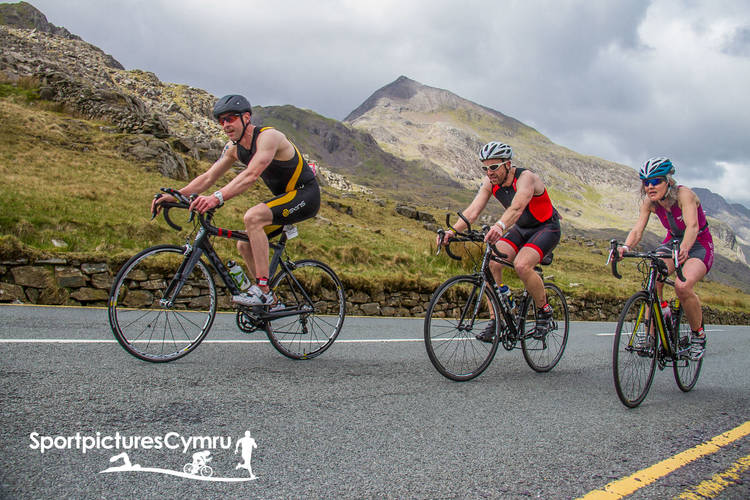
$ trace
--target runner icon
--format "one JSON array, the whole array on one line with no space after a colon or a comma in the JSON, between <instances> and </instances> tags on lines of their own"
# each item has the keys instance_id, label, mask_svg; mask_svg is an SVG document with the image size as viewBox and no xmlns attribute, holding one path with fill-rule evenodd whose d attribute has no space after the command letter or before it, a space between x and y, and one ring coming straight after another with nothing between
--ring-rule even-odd
<instances>
[{"instance_id":1,"label":"runner icon","mask_svg":"<svg viewBox=\"0 0 750 500\"><path fill-rule=\"evenodd\" d=\"M256 479L257 476L253 474L251 465L252 453L253 449L257 448L257 443L251 436L250 431L245 431L243 438L238 439L235 449L235 455L241 447L241 456L244 462L242 463L238 463L235 469L246 469L249 473L251 479Z\"/></svg>"}]
</instances>

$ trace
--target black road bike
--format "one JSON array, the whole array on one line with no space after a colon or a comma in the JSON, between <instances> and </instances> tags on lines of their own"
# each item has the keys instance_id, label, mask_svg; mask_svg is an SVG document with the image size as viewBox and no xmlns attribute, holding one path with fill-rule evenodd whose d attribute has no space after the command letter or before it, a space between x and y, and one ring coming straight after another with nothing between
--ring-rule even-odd
<instances>
[{"instance_id":1,"label":"black road bike","mask_svg":"<svg viewBox=\"0 0 750 500\"><path fill-rule=\"evenodd\" d=\"M484 244L484 237L490 227L484 226L481 231L472 230L468 220L459 212L467 227L464 232L457 232L450 224L450 215L446 216L446 225L456 233L445 248L451 259L462 260L451 249L452 244L469 242L483 249L481 256L474 261L474 273L454 276L439 286L432 296L427 309L424 325L424 336L427 353L431 362L443 376L456 381L467 381L480 375L491 363L500 344L508 351L518 348L519 343L527 364L537 372L549 372L561 359L567 342L569 330L569 316L567 302L561 290L552 283L544 283L548 301L554 312L551 328L547 334L539 338L535 337L536 308L533 299L525 289L511 304L509 298L497 292L497 286L489 268L490 261L498 262L512 269L514 265L495 246ZM491 344L478 340L475 336L482 332L494 317L495 332ZM534 270L543 278L542 268L538 266ZM446 234L442 229L437 232L442 240ZM551 263L551 257L545 257L543 264ZM438 255L443 246L438 246Z\"/></svg>"},{"instance_id":2,"label":"black road bike","mask_svg":"<svg viewBox=\"0 0 750 500\"><path fill-rule=\"evenodd\" d=\"M128 260L118 272L110 292L108 311L111 328L120 345L133 356L149 362L168 362L182 357L194 350L204 339L212 326L217 310L216 275L224 283L230 296L241 292L211 244L211 238L216 236L248 242L246 233L217 227L211 224L214 210L202 214L191 212L189 220L194 224L194 239L181 246L165 244L147 248ZM278 241L269 243L272 250L269 284L279 302L271 306L237 306L236 324L244 332L264 331L274 347L285 356L294 359L308 359L318 356L332 345L341 330L345 316L345 293L341 282L334 271L324 263L310 259L291 261L285 254L286 241L295 235L293 226L282 233ZM169 209L188 209L191 201L174 189L162 188L163 192L173 195L178 201L162 204L164 217L169 226L179 231L181 227L170 220Z\"/></svg>"},{"instance_id":3,"label":"black road bike","mask_svg":"<svg viewBox=\"0 0 750 500\"><path fill-rule=\"evenodd\" d=\"M673 287L675 282L668 278L668 268L663 259L673 259L678 279L685 280L678 262L679 240L671 240L672 254L654 252L624 252L623 257L642 259L637 268L644 276L642 290L631 296L626 302L619 317L615 333L613 352L613 370L614 382L618 397L625 406L632 408L637 407L645 398L652 384L656 366L661 370L668 366L672 367L677 385L684 392L690 391L697 383L703 360L694 361L690 359L691 329L678 299L672 301L669 321L663 315L656 289L657 281ZM608 263L615 278L622 278L617 269L619 257L617 241L613 239L610 243Z\"/></svg>"}]
</instances>

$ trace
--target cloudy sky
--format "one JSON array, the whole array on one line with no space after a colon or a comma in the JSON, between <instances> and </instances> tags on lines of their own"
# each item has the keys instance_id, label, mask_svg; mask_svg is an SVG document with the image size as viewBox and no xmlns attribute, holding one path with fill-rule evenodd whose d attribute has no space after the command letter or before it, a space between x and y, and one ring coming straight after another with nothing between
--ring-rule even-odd
<instances>
[{"instance_id":1,"label":"cloudy sky","mask_svg":"<svg viewBox=\"0 0 750 500\"><path fill-rule=\"evenodd\" d=\"M54 24L66 28L109 53L127 68L153 71L161 80L197 86L217 95L240 92L259 105L290 104L341 120L376 90L403 75L430 86L446 89L531 125L557 143L584 154L594 155L635 167L651 156L669 156L676 164L678 181L718 192L728 200L750 206L750 2L746 0L322 0L313 2L301 0L28 0Z\"/></svg>"}]
</instances>

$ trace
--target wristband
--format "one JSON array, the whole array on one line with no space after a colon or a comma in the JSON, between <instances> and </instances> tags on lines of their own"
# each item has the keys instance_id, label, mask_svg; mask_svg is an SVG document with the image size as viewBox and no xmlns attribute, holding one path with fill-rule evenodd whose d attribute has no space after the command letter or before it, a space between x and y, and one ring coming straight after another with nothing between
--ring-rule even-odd
<instances>
[{"instance_id":1,"label":"wristband","mask_svg":"<svg viewBox=\"0 0 750 500\"><path fill-rule=\"evenodd\" d=\"M620 246L626 250L624 251L630 251L630 247L626 245L625 246L624 244Z\"/></svg>"},{"instance_id":2,"label":"wristband","mask_svg":"<svg viewBox=\"0 0 750 500\"><path fill-rule=\"evenodd\" d=\"M498 225L501 228L503 233L507 230L506 226L503 221L499 221L494 225Z\"/></svg>"}]
</instances>

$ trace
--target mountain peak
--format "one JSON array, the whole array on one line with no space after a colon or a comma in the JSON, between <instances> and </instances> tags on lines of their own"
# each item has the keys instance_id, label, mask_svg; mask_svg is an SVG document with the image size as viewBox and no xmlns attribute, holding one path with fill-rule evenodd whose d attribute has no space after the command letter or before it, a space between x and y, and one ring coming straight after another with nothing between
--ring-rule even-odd
<instances>
[{"instance_id":1,"label":"mountain peak","mask_svg":"<svg viewBox=\"0 0 750 500\"><path fill-rule=\"evenodd\" d=\"M358 107L343 120L350 123L376 106L378 101L382 98L389 98L397 100L407 100L416 95L420 88L425 86L403 75L401 75L394 81L382 87L376 91Z\"/></svg>"},{"instance_id":2,"label":"mountain peak","mask_svg":"<svg viewBox=\"0 0 750 500\"><path fill-rule=\"evenodd\" d=\"M23 29L34 29L41 32L52 34L75 40L81 40L80 37L69 32L66 28L53 25L47 19L45 15L31 4L22 1L17 3L0 4L0 24Z\"/></svg>"}]
</instances>

